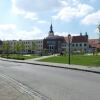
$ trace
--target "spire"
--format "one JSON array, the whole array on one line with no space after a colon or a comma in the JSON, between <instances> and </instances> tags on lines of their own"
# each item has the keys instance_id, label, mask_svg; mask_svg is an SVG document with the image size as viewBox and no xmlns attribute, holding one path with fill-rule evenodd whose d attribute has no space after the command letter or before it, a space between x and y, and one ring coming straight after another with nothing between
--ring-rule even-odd
<instances>
[{"instance_id":1,"label":"spire","mask_svg":"<svg viewBox=\"0 0 100 100\"><path fill-rule=\"evenodd\" d=\"M53 28L52 24L52 20L51 22L49 34L49 36L54 36Z\"/></svg>"},{"instance_id":2,"label":"spire","mask_svg":"<svg viewBox=\"0 0 100 100\"><path fill-rule=\"evenodd\" d=\"M51 32L53 32L53 27L51 22L50 31Z\"/></svg>"}]
</instances>

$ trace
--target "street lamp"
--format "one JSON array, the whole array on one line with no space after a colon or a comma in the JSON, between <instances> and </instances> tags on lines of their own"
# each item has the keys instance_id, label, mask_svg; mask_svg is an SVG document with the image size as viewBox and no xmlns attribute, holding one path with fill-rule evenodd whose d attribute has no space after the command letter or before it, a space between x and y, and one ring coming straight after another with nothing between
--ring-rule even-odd
<instances>
[{"instance_id":1,"label":"street lamp","mask_svg":"<svg viewBox=\"0 0 100 100\"><path fill-rule=\"evenodd\" d=\"M69 57L68 62L70 65L70 48L71 36L72 35L68 34L68 41L69 53Z\"/></svg>"}]
</instances>

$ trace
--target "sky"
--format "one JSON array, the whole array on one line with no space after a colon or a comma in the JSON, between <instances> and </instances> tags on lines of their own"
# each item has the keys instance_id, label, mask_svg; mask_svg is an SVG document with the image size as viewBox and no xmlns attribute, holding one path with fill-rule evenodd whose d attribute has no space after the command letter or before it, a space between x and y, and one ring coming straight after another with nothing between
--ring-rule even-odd
<instances>
[{"instance_id":1,"label":"sky","mask_svg":"<svg viewBox=\"0 0 100 100\"><path fill-rule=\"evenodd\" d=\"M86 31L88 33L89 37L90 38L94 39L99 37L98 29L97 28L98 24L100 24L100 0L0 0L0 39L3 40L19 40L19 39L23 40L42 39L43 39L48 36L48 31L49 33L51 23L52 23L54 32L55 35L66 36L68 36L68 34L74 35L78 35L81 33L84 35Z\"/></svg>"}]
</instances>

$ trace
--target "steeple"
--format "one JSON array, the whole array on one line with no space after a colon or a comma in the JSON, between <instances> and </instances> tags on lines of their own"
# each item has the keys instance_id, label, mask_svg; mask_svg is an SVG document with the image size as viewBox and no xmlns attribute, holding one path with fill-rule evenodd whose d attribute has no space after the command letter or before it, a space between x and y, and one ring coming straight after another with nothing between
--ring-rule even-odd
<instances>
[{"instance_id":1,"label":"steeple","mask_svg":"<svg viewBox=\"0 0 100 100\"><path fill-rule=\"evenodd\" d=\"M51 32L53 32L53 29L52 24L51 22L50 31Z\"/></svg>"},{"instance_id":2,"label":"steeple","mask_svg":"<svg viewBox=\"0 0 100 100\"><path fill-rule=\"evenodd\" d=\"M53 28L52 23L51 23L50 27L49 36L54 36Z\"/></svg>"}]
</instances>

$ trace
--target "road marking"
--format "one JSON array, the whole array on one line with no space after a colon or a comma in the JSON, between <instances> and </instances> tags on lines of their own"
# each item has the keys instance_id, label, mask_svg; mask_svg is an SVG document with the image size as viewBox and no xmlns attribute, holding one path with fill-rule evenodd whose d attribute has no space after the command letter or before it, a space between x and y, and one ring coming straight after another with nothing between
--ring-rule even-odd
<instances>
[{"instance_id":1,"label":"road marking","mask_svg":"<svg viewBox=\"0 0 100 100\"><path fill-rule=\"evenodd\" d=\"M39 92L28 87L24 85L20 82L8 76L3 73L4 74L0 73L0 77L5 78L3 79L7 80L8 84L10 85L18 91L24 94L25 94L30 97L30 100L33 100L33 98L36 100L52 100L52 99L47 97Z\"/></svg>"}]
</instances>

